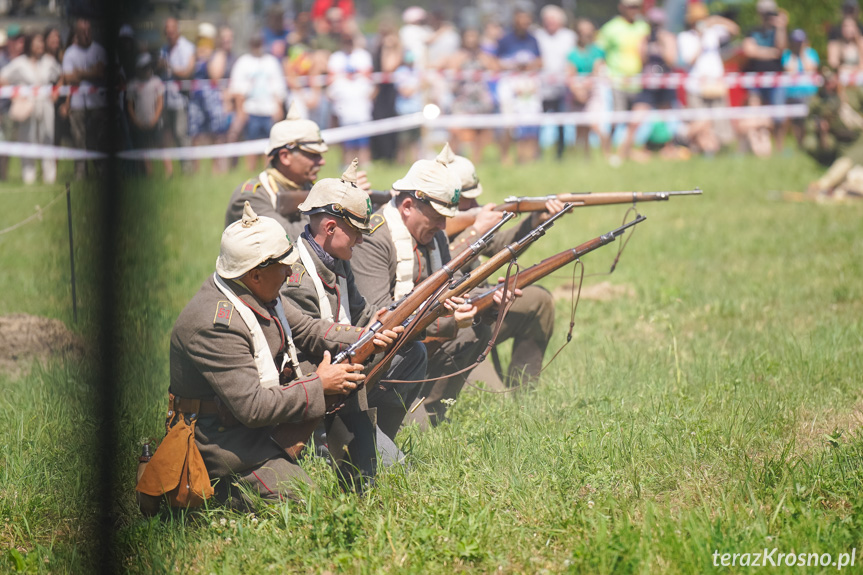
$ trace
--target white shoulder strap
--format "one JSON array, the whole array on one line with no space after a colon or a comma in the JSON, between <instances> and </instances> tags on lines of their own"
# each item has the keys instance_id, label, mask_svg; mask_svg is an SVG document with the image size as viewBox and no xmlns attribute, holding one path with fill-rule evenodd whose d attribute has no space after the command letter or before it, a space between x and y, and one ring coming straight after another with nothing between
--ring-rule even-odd
<instances>
[{"instance_id":1,"label":"white shoulder strap","mask_svg":"<svg viewBox=\"0 0 863 575\"><path fill-rule=\"evenodd\" d=\"M290 360L299 377L301 377L296 352L286 319L280 301L276 307L277 314L285 330L289 351L278 370L271 356L270 349L265 336L252 310L241 300L218 274L214 274L214 279L217 287L228 299L232 303L250 332L253 344L253 354L262 387L268 388L279 385L279 372L284 368L284 364Z\"/></svg>"},{"instance_id":2,"label":"white shoulder strap","mask_svg":"<svg viewBox=\"0 0 863 575\"><path fill-rule=\"evenodd\" d=\"M399 300L411 292L414 286L413 278L415 274L414 267L414 254L413 239L403 220L394 200L392 200L383 207L383 214L391 232L392 239L396 249L397 262L396 267L396 283L393 295L393 300Z\"/></svg>"},{"instance_id":3,"label":"white shoulder strap","mask_svg":"<svg viewBox=\"0 0 863 575\"><path fill-rule=\"evenodd\" d=\"M333 311L326 292L316 269L314 259L305 244L305 242L302 238L297 242L300 258L310 278L311 278L317 294L319 302L320 318L327 321L333 322L334 318ZM338 287L340 295L339 300L339 315L338 322L349 325L351 324L351 319L349 311L346 305L346 300L348 296L346 278L336 275L338 282Z\"/></svg>"},{"instance_id":4,"label":"white shoulder strap","mask_svg":"<svg viewBox=\"0 0 863 575\"><path fill-rule=\"evenodd\" d=\"M273 206L273 208L277 208L277 202L278 198L275 190L272 189L266 169L259 174L259 180L264 188L268 194L271 202Z\"/></svg>"}]
</instances>

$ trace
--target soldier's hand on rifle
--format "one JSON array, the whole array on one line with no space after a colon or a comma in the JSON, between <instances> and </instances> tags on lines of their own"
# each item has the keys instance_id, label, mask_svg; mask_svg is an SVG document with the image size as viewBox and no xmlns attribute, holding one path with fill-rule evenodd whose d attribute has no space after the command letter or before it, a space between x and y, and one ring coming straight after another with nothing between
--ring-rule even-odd
<instances>
[{"instance_id":1,"label":"soldier's hand on rifle","mask_svg":"<svg viewBox=\"0 0 863 575\"><path fill-rule=\"evenodd\" d=\"M503 299L504 291L503 285L494 292L493 299L495 305L499 307ZM515 288L514 293L515 297L520 297L524 294L521 289ZM502 284L506 279L503 277L498 277L498 284ZM509 293L507 297L512 297Z\"/></svg>"},{"instance_id":2,"label":"soldier's hand on rifle","mask_svg":"<svg viewBox=\"0 0 863 575\"><path fill-rule=\"evenodd\" d=\"M564 203L555 198L552 198L547 200L545 204L546 210L545 212L538 212L537 215L538 220L534 223L537 225L549 219L553 215L557 213L564 208Z\"/></svg>"},{"instance_id":3,"label":"soldier's hand on rifle","mask_svg":"<svg viewBox=\"0 0 863 575\"><path fill-rule=\"evenodd\" d=\"M320 379L323 389L325 395L344 395L355 389L358 383L364 380L365 376L362 372L363 368L363 364L355 364L343 363L335 365L331 363L331 357L329 352L325 350L323 359L316 369L316 373Z\"/></svg>"},{"instance_id":4,"label":"soldier's hand on rifle","mask_svg":"<svg viewBox=\"0 0 863 575\"><path fill-rule=\"evenodd\" d=\"M399 325L391 329L387 329L377 332L373 340L373 344L377 349L376 353L380 353L386 351L404 330L404 326ZM374 323L380 319L381 315L386 312L386 308L381 308L372 319L371 323Z\"/></svg>"},{"instance_id":5,"label":"soldier's hand on rifle","mask_svg":"<svg viewBox=\"0 0 863 575\"><path fill-rule=\"evenodd\" d=\"M446 300L444 304L447 309L453 312L453 316L459 329L470 327L477 312L477 308L475 306L465 303L463 298L458 297L454 297Z\"/></svg>"},{"instance_id":6,"label":"soldier's hand on rifle","mask_svg":"<svg viewBox=\"0 0 863 575\"><path fill-rule=\"evenodd\" d=\"M495 204L485 204L478 213L473 224L474 229L479 236L483 235L501 220L503 216L503 212L494 212Z\"/></svg>"},{"instance_id":7,"label":"soldier's hand on rifle","mask_svg":"<svg viewBox=\"0 0 863 575\"><path fill-rule=\"evenodd\" d=\"M368 193L371 189L371 185L368 179L366 171L359 170L361 171L357 171L357 187Z\"/></svg>"}]
</instances>

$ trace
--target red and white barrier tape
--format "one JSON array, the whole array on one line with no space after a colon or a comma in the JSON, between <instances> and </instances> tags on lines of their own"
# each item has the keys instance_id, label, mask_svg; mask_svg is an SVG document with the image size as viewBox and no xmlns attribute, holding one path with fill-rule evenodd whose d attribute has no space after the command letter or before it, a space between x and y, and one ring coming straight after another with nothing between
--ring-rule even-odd
<instances>
[{"instance_id":1,"label":"red and white barrier tape","mask_svg":"<svg viewBox=\"0 0 863 575\"><path fill-rule=\"evenodd\" d=\"M751 73L728 72L722 77L727 87L758 88L801 86L819 86L823 84L823 78L820 74L775 72ZM666 74L646 74L617 78L605 76L593 77L576 75L575 80L589 81L593 80L630 89L644 88L653 89L671 89L701 83L715 83L716 79L690 76L684 73L675 72ZM537 78L544 83L561 85L568 80L564 75L535 72L527 74L512 72L454 71L449 70L439 71L427 70L421 75L427 79L442 78L448 81L495 81L507 76L520 75ZM89 93L104 92L105 88L93 86L83 89L77 86L37 86L16 85L0 87L0 98L11 98L28 95L41 96L50 96L55 93L61 96L84 92ZM292 82L301 87L330 85L337 77L365 76L377 84L394 82L394 73L356 73L352 74L328 74L317 76L303 76L295 78ZM228 89L229 80L195 80L165 81L167 87L175 90L192 91L209 89ZM844 85L863 85L863 72L843 72L840 76L840 82Z\"/></svg>"},{"instance_id":2,"label":"red and white barrier tape","mask_svg":"<svg viewBox=\"0 0 863 575\"><path fill-rule=\"evenodd\" d=\"M807 116L808 108L805 104L774 106L671 109L667 110L604 112L592 113L580 112L525 114L447 115L428 120L420 113L396 117L354 125L322 130L322 135L327 144L336 144L354 139L424 127L430 129L487 129L523 126L612 124L658 120L677 121L742 119L755 117L790 118ZM203 146L133 150L118 152L117 157L131 160L154 159L182 160L233 157L262 154L266 148L267 139ZM32 144L0 142L0 156L8 156L40 159L44 158L67 159L105 159L106 155L98 152Z\"/></svg>"}]
</instances>

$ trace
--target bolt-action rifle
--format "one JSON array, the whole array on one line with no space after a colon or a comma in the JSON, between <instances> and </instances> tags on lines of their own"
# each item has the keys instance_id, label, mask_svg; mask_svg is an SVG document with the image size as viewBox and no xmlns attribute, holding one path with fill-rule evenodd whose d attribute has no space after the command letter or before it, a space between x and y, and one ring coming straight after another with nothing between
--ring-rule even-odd
<instances>
[{"instance_id":1,"label":"bolt-action rifle","mask_svg":"<svg viewBox=\"0 0 863 575\"><path fill-rule=\"evenodd\" d=\"M601 235L578 246L564 251L545 259L510 278L506 286L509 293L516 289L522 289L566 265L599 248L613 242L629 228L645 220L644 216L639 215L636 219L609 232ZM488 310L493 304L493 298L496 291L502 288L503 284L498 284L487 289L466 299L466 303L477 306L477 316ZM426 338L426 344L440 344L446 341L446 338L435 338Z\"/></svg>"},{"instance_id":2,"label":"bolt-action rifle","mask_svg":"<svg viewBox=\"0 0 863 575\"><path fill-rule=\"evenodd\" d=\"M556 199L562 202L570 202L576 207L580 207L635 203L653 201L667 201L673 196L702 195L702 190L697 187L693 190L675 191L645 192L568 193L564 193L545 196L527 197L521 197L511 196L505 199L503 203L495 206L494 211L504 211L516 213L538 212L545 211L545 203L551 199ZM473 208L457 214L447 221L446 233L450 237L458 234L473 224L481 208Z\"/></svg>"},{"instance_id":3,"label":"bolt-action rifle","mask_svg":"<svg viewBox=\"0 0 863 575\"><path fill-rule=\"evenodd\" d=\"M366 363L376 352L373 340L377 333L401 325L409 318L432 296L453 279L456 272L468 264L485 249L498 229L513 217L513 214L504 214L502 220L469 247L416 286L408 295L391 305L366 331L359 340L335 356L331 363ZM272 439L292 457L297 457L323 418L315 418L297 423L284 423L276 426L271 435ZM328 412L343 402L345 398L339 395L327 395L326 399ZM402 338L398 338L393 345L398 345ZM371 378L374 373L370 373L367 379Z\"/></svg>"}]
</instances>

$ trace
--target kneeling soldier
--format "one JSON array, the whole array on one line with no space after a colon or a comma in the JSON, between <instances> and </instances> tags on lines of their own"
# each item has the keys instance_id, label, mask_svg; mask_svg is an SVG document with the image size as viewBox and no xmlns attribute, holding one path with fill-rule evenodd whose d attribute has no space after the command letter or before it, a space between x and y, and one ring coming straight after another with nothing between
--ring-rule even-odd
<instances>
[{"instance_id":1,"label":"kneeling soldier","mask_svg":"<svg viewBox=\"0 0 863 575\"><path fill-rule=\"evenodd\" d=\"M242 218L224 230L215 274L208 278L179 316L172 331L170 347L170 390L174 397L172 409L190 412L184 405L194 405L198 418L194 436L211 480L216 480L216 498L235 504L247 504L241 489L246 488L268 500L292 495L292 481L310 481L295 459L289 456L270 437L274 424L299 422L325 415L325 395L349 394L364 378L361 364L330 364L330 356L361 338L362 330L337 330L332 323L315 320L283 300L279 293L299 255L277 220L255 214L247 203ZM300 364L304 353L324 358L313 373L303 374ZM375 344L383 351L396 335L388 332L376 338Z\"/></svg>"},{"instance_id":2,"label":"kneeling soldier","mask_svg":"<svg viewBox=\"0 0 863 575\"><path fill-rule=\"evenodd\" d=\"M534 382L542 369L543 356L552 336L554 325L554 301L552 296L544 287L532 285L525 288L508 311L495 344L513 338L512 358L504 381L509 385ZM563 209L563 203L554 198L546 201L546 212L538 212L532 216L525 217L520 224L501 231L495 235L483 255L489 256L520 239L542 222L538 221ZM461 186L461 193L458 210L463 211L479 208L477 198L483 191L473 163L465 157L456 156L448 168L458 176ZM473 224L459 234L450 238L450 251L455 256L499 222L503 214L493 210L495 204L485 204L479 212Z\"/></svg>"},{"instance_id":3,"label":"kneeling soldier","mask_svg":"<svg viewBox=\"0 0 863 575\"><path fill-rule=\"evenodd\" d=\"M309 218L309 223L297 241L300 263L293 265L293 273L282 290L283 295L313 317L348 325L367 326L376 320L375 312L357 288L350 261L354 246L362 244L364 235L370 234L371 203L368 194L357 186L357 159L340 178L327 178L316 183L307 198L298 208ZM368 407L375 408L377 425L390 439L394 439L409 406L415 396L418 386L409 384L387 385L386 380L418 381L424 378L427 364L424 344L418 342L410 342L401 347L383 378L383 383L377 383L368 389L367 400ZM358 399L360 409L365 400L361 389Z\"/></svg>"},{"instance_id":4,"label":"kneeling soldier","mask_svg":"<svg viewBox=\"0 0 863 575\"><path fill-rule=\"evenodd\" d=\"M392 184L397 196L371 217L373 233L354 249L353 266L358 288L368 299L373 309L385 307L407 295L413 287L450 261L448 242L444 231L447 218L456 215L461 184L446 166L453 156L447 144L435 161L421 160L414 163L405 177ZM473 362L488 343L491 330L486 324L472 325L477 308L463 304L455 307L450 305L454 315L438 319L427 331L428 336L450 339L429 357L429 377L438 377L461 370ZM426 384L420 394L427 398L418 413L429 415L432 423L437 422L446 412L446 403L440 400L454 399L463 384L467 374L463 374Z\"/></svg>"}]
</instances>

